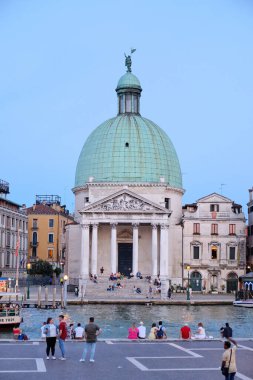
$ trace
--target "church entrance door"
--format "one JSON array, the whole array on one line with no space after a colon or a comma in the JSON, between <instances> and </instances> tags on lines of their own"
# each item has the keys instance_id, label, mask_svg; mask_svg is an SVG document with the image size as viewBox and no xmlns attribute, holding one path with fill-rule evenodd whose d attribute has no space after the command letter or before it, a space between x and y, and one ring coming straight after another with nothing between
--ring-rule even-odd
<instances>
[{"instance_id":1,"label":"church entrance door","mask_svg":"<svg viewBox=\"0 0 253 380\"><path fill-rule=\"evenodd\" d=\"M132 272L132 268L133 250L133 244L131 243L118 243L118 271L123 274L127 276Z\"/></svg>"}]
</instances>

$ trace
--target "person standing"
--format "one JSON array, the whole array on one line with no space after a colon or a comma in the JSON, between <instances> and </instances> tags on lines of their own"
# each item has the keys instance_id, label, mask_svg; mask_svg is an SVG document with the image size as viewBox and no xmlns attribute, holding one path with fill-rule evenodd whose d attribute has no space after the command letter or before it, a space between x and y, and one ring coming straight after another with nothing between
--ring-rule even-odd
<instances>
[{"instance_id":1,"label":"person standing","mask_svg":"<svg viewBox=\"0 0 253 380\"><path fill-rule=\"evenodd\" d=\"M50 349L51 351L52 359L54 360L56 359L55 354L55 349L57 333L56 327L53 322L53 318L49 317L44 327L43 333L45 334L46 338L46 343L47 345L46 350L47 358L45 359L49 360L49 359Z\"/></svg>"},{"instance_id":2,"label":"person standing","mask_svg":"<svg viewBox=\"0 0 253 380\"><path fill-rule=\"evenodd\" d=\"M67 326L65 321L64 320L64 315L60 315L59 318L59 323L60 321L59 328L59 336L58 334L59 341L59 345L61 352L62 356L58 359L62 360L66 360L65 355L65 340L67 337Z\"/></svg>"},{"instance_id":3,"label":"person standing","mask_svg":"<svg viewBox=\"0 0 253 380\"><path fill-rule=\"evenodd\" d=\"M80 362L85 362L86 356L88 351L88 347L90 350L90 362L95 362L94 358L95 352L96 347L97 337L102 331L98 325L94 323L94 317L90 317L89 322L85 327L85 338L86 340L83 353Z\"/></svg>"},{"instance_id":4,"label":"person standing","mask_svg":"<svg viewBox=\"0 0 253 380\"><path fill-rule=\"evenodd\" d=\"M225 380L234 380L237 369L236 366L236 356L237 342L231 338L229 342L228 340L224 342L224 348L225 350L222 357L222 362L221 367L222 373L225 377ZM233 347L231 348L231 342L233 343Z\"/></svg>"}]
</instances>

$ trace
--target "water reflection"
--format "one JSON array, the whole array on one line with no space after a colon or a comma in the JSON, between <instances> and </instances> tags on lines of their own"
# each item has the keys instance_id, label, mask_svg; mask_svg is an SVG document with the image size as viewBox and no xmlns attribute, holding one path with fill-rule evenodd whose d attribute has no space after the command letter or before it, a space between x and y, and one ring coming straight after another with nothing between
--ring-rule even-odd
<instances>
[{"instance_id":1,"label":"water reflection","mask_svg":"<svg viewBox=\"0 0 253 380\"><path fill-rule=\"evenodd\" d=\"M94 316L97 324L103 329L102 338L123 338L127 337L127 331L133 320L138 324L142 320L149 331L152 323L162 320L167 329L168 337L178 338L180 328L184 322L188 322L193 332L197 330L197 323L201 321L206 329L207 334L215 337L219 337L219 329L228 321L233 328L235 337L253 337L253 327L252 323L253 309L236 308L232 306L177 306L170 305L156 306L134 305L85 305L83 306L70 306L65 310L52 310L24 309L23 314L24 322L21 326L30 338L39 338L41 324L50 316L57 320L60 313L67 315L68 321L76 323L81 322L84 326L90 316ZM1 339L12 334L5 333L1 333Z\"/></svg>"}]
</instances>

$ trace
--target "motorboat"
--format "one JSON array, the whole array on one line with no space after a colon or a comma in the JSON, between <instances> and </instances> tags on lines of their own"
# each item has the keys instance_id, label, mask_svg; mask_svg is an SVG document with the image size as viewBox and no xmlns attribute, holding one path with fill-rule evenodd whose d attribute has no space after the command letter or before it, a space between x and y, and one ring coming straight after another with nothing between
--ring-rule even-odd
<instances>
[{"instance_id":1,"label":"motorboat","mask_svg":"<svg viewBox=\"0 0 253 380\"><path fill-rule=\"evenodd\" d=\"M18 327L22 321L21 310L22 312L22 296L20 293L14 292L10 292L6 291L8 292L0 292L0 330L5 329L11 329L15 327Z\"/></svg>"},{"instance_id":2,"label":"motorboat","mask_svg":"<svg viewBox=\"0 0 253 380\"><path fill-rule=\"evenodd\" d=\"M253 299L249 299L247 300L237 300L233 302L233 305L239 307L253 308Z\"/></svg>"}]
</instances>

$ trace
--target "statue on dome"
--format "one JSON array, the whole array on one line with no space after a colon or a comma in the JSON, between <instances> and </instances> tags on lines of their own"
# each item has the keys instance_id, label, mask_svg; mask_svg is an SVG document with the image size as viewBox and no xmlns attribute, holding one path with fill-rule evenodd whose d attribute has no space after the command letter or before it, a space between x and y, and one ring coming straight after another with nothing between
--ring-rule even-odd
<instances>
[{"instance_id":1,"label":"statue on dome","mask_svg":"<svg viewBox=\"0 0 253 380\"><path fill-rule=\"evenodd\" d=\"M127 72L131 72L132 71L131 68L132 62L131 58L131 54L133 54L136 50L137 49L131 49L131 53L130 55L127 56L125 52L125 65L127 68Z\"/></svg>"}]
</instances>

